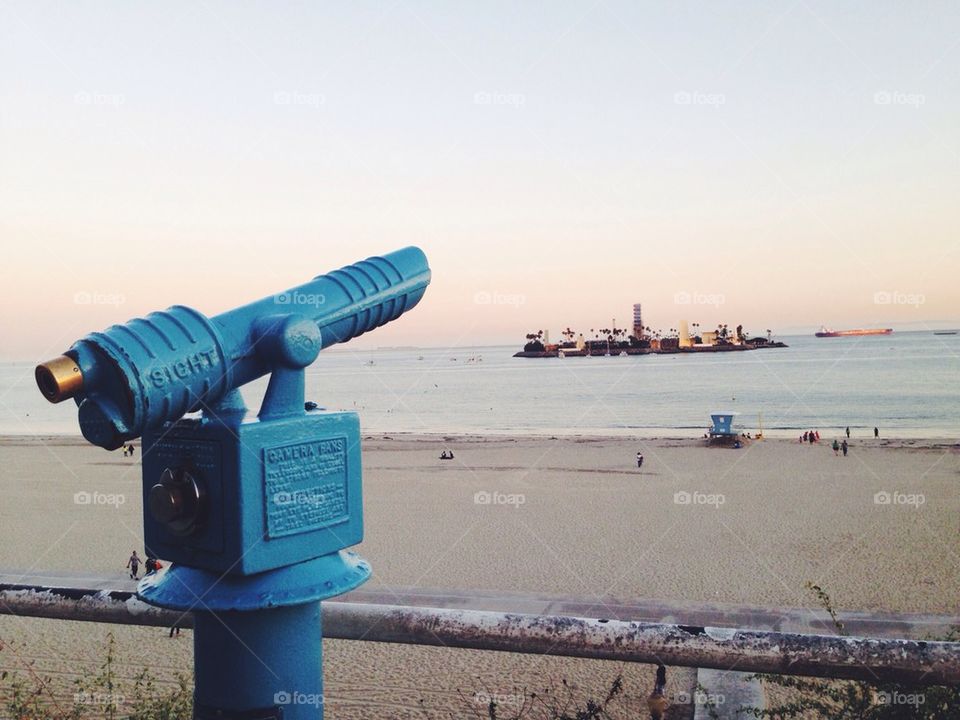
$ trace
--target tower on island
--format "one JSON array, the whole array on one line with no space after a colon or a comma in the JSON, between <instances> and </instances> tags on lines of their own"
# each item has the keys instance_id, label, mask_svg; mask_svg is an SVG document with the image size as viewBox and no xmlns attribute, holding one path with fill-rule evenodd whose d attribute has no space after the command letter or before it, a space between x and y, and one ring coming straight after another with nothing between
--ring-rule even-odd
<instances>
[{"instance_id":1,"label":"tower on island","mask_svg":"<svg viewBox=\"0 0 960 720\"><path fill-rule=\"evenodd\" d=\"M637 303L633 305L633 334L638 340L644 338L644 327L642 321L641 303Z\"/></svg>"}]
</instances>

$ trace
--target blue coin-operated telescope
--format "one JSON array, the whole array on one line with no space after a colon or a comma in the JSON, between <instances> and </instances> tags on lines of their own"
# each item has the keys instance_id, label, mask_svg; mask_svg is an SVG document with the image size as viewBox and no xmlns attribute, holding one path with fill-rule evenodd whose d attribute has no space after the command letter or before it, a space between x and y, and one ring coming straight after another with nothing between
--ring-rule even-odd
<instances>
[{"instance_id":1,"label":"blue coin-operated telescope","mask_svg":"<svg viewBox=\"0 0 960 720\"><path fill-rule=\"evenodd\" d=\"M175 306L84 337L61 356L36 367L37 385L50 402L75 399L82 433L91 443L113 450L142 435L145 544L149 554L172 561L167 572L145 577L137 594L152 605L195 613L195 718L224 720L315 719L323 715L320 601L356 587L370 576L370 565L347 548L363 540L359 419L354 412L323 413L304 398L304 370L326 346L346 341L399 317L418 303L431 279L424 252L410 247L337 270L298 287L210 318L188 307ZM249 417L237 388L270 372L270 379L258 416Z\"/></svg>"}]
</instances>

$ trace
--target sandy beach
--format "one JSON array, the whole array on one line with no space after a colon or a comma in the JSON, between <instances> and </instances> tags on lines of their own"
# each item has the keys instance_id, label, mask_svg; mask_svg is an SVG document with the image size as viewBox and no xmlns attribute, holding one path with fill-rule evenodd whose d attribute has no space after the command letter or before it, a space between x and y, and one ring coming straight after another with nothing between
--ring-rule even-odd
<instances>
[{"instance_id":1,"label":"sandy beach","mask_svg":"<svg viewBox=\"0 0 960 720\"><path fill-rule=\"evenodd\" d=\"M519 437L367 436L364 443L365 541L357 548L374 566L370 587L386 592L409 587L554 593L594 600L596 617L613 600L649 599L815 608L806 584L813 581L829 591L838 609L959 614L960 580L960 449L953 441L852 438L849 457L836 457L829 445L834 435L827 432L815 447L781 439L755 442L740 450L707 448L698 440L579 437ZM139 454L133 460L89 446L78 438L1 438L0 570L33 573L49 570L125 578L124 563L133 547L142 553ZM469 698L475 690L510 697L521 691L557 687L565 677L579 696L600 695L621 669L625 679L624 718L639 711L652 685L653 668L610 663L328 640L324 648L329 718L470 717ZM162 630L4 617L0 617L0 668L23 674L27 662L67 691L71 679L102 660L105 633L112 630L129 675L147 665L164 681L191 669L190 631L171 641ZM689 687L694 672L677 670L669 674L672 689ZM443 448L454 451L454 461L438 460ZM646 459L639 472L633 459L639 449Z\"/></svg>"}]
</instances>

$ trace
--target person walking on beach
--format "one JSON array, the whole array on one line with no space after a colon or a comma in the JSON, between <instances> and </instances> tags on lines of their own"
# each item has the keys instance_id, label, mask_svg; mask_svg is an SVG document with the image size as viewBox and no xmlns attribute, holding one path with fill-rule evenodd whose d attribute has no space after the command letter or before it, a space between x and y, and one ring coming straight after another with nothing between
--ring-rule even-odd
<instances>
[{"instance_id":1,"label":"person walking on beach","mask_svg":"<svg viewBox=\"0 0 960 720\"><path fill-rule=\"evenodd\" d=\"M802 436L802 442L804 442L804 443L808 441L809 433L806 431L805 431Z\"/></svg>"},{"instance_id":2,"label":"person walking on beach","mask_svg":"<svg viewBox=\"0 0 960 720\"><path fill-rule=\"evenodd\" d=\"M841 445L843 456L846 457L848 453L848 444L846 440L844 440Z\"/></svg>"},{"instance_id":3,"label":"person walking on beach","mask_svg":"<svg viewBox=\"0 0 960 720\"><path fill-rule=\"evenodd\" d=\"M874 436L876 440L879 436L879 431L878 427L875 427L874 430Z\"/></svg>"},{"instance_id":4,"label":"person walking on beach","mask_svg":"<svg viewBox=\"0 0 960 720\"><path fill-rule=\"evenodd\" d=\"M808 437L809 444L812 446L815 441L815 436L813 431L810 431Z\"/></svg>"},{"instance_id":5,"label":"person walking on beach","mask_svg":"<svg viewBox=\"0 0 960 720\"><path fill-rule=\"evenodd\" d=\"M139 568L141 561L135 550L133 550L126 567L130 569L130 579L138 579Z\"/></svg>"},{"instance_id":6,"label":"person walking on beach","mask_svg":"<svg viewBox=\"0 0 960 720\"><path fill-rule=\"evenodd\" d=\"M839 456L840 445L837 439L834 439L832 446L835 456Z\"/></svg>"},{"instance_id":7,"label":"person walking on beach","mask_svg":"<svg viewBox=\"0 0 960 720\"><path fill-rule=\"evenodd\" d=\"M642 453L638 451L636 454L637 469L641 468L644 460L644 457Z\"/></svg>"},{"instance_id":8,"label":"person walking on beach","mask_svg":"<svg viewBox=\"0 0 960 720\"><path fill-rule=\"evenodd\" d=\"M845 430L847 440L848 439L850 438L850 429L848 425Z\"/></svg>"}]
</instances>

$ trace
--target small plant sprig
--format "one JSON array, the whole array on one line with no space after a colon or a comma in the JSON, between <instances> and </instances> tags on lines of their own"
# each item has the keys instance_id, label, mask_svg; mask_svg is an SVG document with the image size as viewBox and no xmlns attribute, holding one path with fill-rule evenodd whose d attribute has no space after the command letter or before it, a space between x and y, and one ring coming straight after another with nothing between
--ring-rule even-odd
<instances>
[{"instance_id":1,"label":"small plant sprig","mask_svg":"<svg viewBox=\"0 0 960 720\"><path fill-rule=\"evenodd\" d=\"M611 714L624 692L622 672L613 679L602 700L589 699L577 701L573 690L565 678L561 680L562 691L555 694L549 686L541 692L529 691L525 688L510 696L514 700L509 703L503 702L503 696L487 691L476 692L469 696L457 691L469 714L479 720L613 720L619 716ZM463 718L461 713L450 718ZM621 717L635 717L632 713Z\"/></svg>"},{"instance_id":2,"label":"small plant sprig","mask_svg":"<svg viewBox=\"0 0 960 720\"><path fill-rule=\"evenodd\" d=\"M14 720L120 720L192 720L192 689L188 678L181 674L177 676L177 687L171 690L158 689L152 675L145 669L138 673L132 682L119 678L116 672L116 642L112 633L108 633L106 639L106 654L97 674L91 678L80 678L74 681L73 703L69 709L60 708L59 699L50 687L50 680L38 676L29 662L26 666L28 679L21 678L16 672L0 671L0 716ZM0 642L0 651L11 649L11 645Z\"/></svg>"},{"instance_id":3,"label":"small plant sprig","mask_svg":"<svg viewBox=\"0 0 960 720\"><path fill-rule=\"evenodd\" d=\"M894 684L875 684L859 681L809 679L795 676L756 674L746 679L759 679L773 685L793 691L794 699L771 708L741 708L738 712L757 718L776 720L813 717L834 720L944 720L948 719L960 720L960 687L935 686L920 688ZM819 585L808 582L807 587L829 614L839 635L848 636L847 631L834 608L829 594ZM955 641L960 637L960 626L951 629L942 640Z\"/></svg>"}]
</instances>

